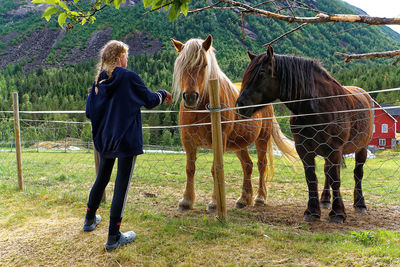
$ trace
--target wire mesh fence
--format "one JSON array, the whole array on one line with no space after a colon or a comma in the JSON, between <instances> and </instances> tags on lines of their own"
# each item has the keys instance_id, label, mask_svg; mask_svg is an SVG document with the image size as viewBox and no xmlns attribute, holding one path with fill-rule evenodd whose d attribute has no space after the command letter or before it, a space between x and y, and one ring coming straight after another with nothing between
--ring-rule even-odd
<instances>
[{"instance_id":1,"label":"wire mesh fence","mask_svg":"<svg viewBox=\"0 0 400 267\"><path fill-rule=\"evenodd\" d=\"M68 196L84 201L95 178L93 147L91 139L91 125L82 112L25 113L21 112L20 116L22 147L23 174L25 186L28 190L37 192L49 188L59 191L61 198ZM181 126L177 125L161 126L150 126L146 124L143 130L144 148L145 154L138 157L133 177L134 201L142 201L155 205L161 202L165 206L176 209L186 187L186 154L180 139ZM396 141L391 141L391 149L379 149L378 146L368 152L368 158L364 168L363 188L367 206L400 206L400 158ZM293 163L287 160L276 146L273 147L275 176L269 183L266 205L277 203L290 206L295 202L306 204L308 190L304 176L304 171L300 161ZM0 181L2 185L17 185L15 152L12 114L2 112L0 122L1 144L0 157ZM194 180L196 196L195 208L205 209L211 199L214 185L211 171L213 160L212 151L208 148L202 148L197 151L195 179ZM225 184L228 209L233 208L242 191L244 182L242 166L235 152L226 152L224 156ZM342 183L341 190L345 203L352 203L354 186L353 169L355 162L354 155L345 155L346 167L341 170ZM254 144L249 144L249 153L254 166L252 174L253 190L256 197L258 186L257 152ZM316 173L322 186L324 179L323 158L317 157L316 164ZM281 129L288 129L289 125L285 117L278 118ZM143 121L151 121L152 112L143 112ZM395 130L394 126L388 126L387 131ZM378 139L384 139L377 134L373 137ZM376 113L377 117L387 115ZM286 130L285 135L291 135Z\"/></svg>"},{"instance_id":2,"label":"wire mesh fence","mask_svg":"<svg viewBox=\"0 0 400 267\"><path fill-rule=\"evenodd\" d=\"M0 183L6 183L12 181L16 181L17 174L16 163L16 154L12 152L16 149L14 149L14 134L12 114L8 114L4 113L5 114L0 114L0 152L2 155L0 158Z\"/></svg>"}]
</instances>

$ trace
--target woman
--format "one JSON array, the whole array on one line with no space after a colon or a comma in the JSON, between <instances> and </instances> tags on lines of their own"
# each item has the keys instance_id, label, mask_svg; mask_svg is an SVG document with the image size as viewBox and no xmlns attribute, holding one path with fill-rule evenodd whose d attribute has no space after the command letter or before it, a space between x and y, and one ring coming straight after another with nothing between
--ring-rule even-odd
<instances>
[{"instance_id":1,"label":"woman","mask_svg":"<svg viewBox=\"0 0 400 267\"><path fill-rule=\"evenodd\" d=\"M140 77L134 72L126 69L128 58L128 46L121 41L111 40L101 49L97 75L86 104L86 115L91 121L94 146L100 154L100 161L97 177L90 192L87 207L87 211L83 228L84 232L94 230L101 220L101 216L95 214L98 208L105 189L110 179L115 159L118 158L118 165L113 197L111 204L108 238L105 246L107 250L111 250L135 240L136 234L132 231L124 233L120 232L120 228L129 185L137 155L143 154L142 145L142 125L140 107L152 108L162 104L165 100L167 104L172 102L171 94L164 90L152 92L146 87Z\"/></svg>"}]
</instances>

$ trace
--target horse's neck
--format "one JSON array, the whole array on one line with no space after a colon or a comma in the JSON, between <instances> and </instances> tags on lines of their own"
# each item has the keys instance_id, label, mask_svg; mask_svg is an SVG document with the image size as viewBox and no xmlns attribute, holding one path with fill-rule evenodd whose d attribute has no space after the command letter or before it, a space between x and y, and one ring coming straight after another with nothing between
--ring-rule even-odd
<instances>
[{"instance_id":1,"label":"horse's neck","mask_svg":"<svg viewBox=\"0 0 400 267\"><path fill-rule=\"evenodd\" d=\"M238 96L238 92L236 92L236 88L234 86L226 77L219 77L218 79L219 97L219 101L222 107L233 107L235 103ZM207 87L209 88L203 92L201 101L201 105L199 105L199 108L204 105L208 105L210 102L210 93L211 87Z\"/></svg>"}]
</instances>

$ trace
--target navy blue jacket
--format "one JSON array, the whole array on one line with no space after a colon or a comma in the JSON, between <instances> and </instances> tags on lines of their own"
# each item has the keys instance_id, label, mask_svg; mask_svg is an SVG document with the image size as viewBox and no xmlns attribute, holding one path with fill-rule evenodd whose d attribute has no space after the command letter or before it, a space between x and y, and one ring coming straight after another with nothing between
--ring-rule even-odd
<instances>
[{"instance_id":1,"label":"navy blue jacket","mask_svg":"<svg viewBox=\"0 0 400 267\"><path fill-rule=\"evenodd\" d=\"M105 71L101 73L98 80L94 83L86 104L86 116L91 120L93 140L96 149L103 157L107 158L126 157L143 154L142 126L141 113L140 108L143 106L150 109L163 103L167 95L164 90L153 92L148 89L138 75L134 72L118 66L114 70L110 78ZM94 92L97 81L98 93Z\"/></svg>"}]
</instances>

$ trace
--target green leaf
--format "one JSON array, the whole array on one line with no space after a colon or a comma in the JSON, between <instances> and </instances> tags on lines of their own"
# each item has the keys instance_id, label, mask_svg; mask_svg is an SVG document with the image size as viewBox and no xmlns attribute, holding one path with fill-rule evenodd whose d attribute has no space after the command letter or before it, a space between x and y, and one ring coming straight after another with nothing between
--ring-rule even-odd
<instances>
[{"instance_id":1,"label":"green leaf","mask_svg":"<svg viewBox=\"0 0 400 267\"><path fill-rule=\"evenodd\" d=\"M120 0L114 0L113 3L114 7L117 9L121 8L120 7L120 5L122 1Z\"/></svg>"},{"instance_id":2,"label":"green leaf","mask_svg":"<svg viewBox=\"0 0 400 267\"><path fill-rule=\"evenodd\" d=\"M44 3L46 3L54 5L59 5L59 0L58 1L56 0L45 0Z\"/></svg>"},{"instance_id":3,"label":"green leaf","mask_svg":"<svg viewBox=\"0 0 400 267\"><path fill-rule=\"evenodd\" d=\"M61 13L58 18L58 22L61 28L62 27L63 29L63 26L65 23L67 16L67 14L65 13Z\"/></svg>"},{"instance_id":4,"label":"green leaf","mask_svg":"<svg viewBox=\"0 0 400 267\"><path fill-rule=\"evenodd\" d=\"M67 5L62 1L59 1L59 4L64 10L69 11L69 9Z\"/></svg>"},{"instance_id":5,"label":"green leaf","mask_svg":"<svg viewBox=\"0 0 400 267\"><path fill-rule=\"evenodd\" d=\"M83 18L81 22L81 25L84 25L85 24L87 20L84 18Z\"/></svg>"},{"instance_id":6,"label":"green leaf","mask_svg":"<svg viewBox=\"0 0 400 267\"><path fill-rule=\"evenodd\" d=\"M41 4L42 3L46 3L46 0L32 0L32 3Z\"/></svg>"},{"instance_id":7,"label":"green leaf","mask_svg":"<svg viewBox=\"0 0 400 267\"><path fill-rule=\"evenodd\" d=\"M58 12L60 10L57 7L51 6L49 7L45 10L45 11L42 16L44 18L48 21L50 20L51 16L52 15Z\"/></svg>"},{"instance_id":8,"label":"green leaf","mask_svg":"<svg viewBox=\"0 0 400 267\"><path fill-rule=\"evenodd\" d=\"M169 20L171 21L175 20L178 16L180 12L180 7L172 5L169 12Z\"/></svg>"},{"instance_id":9,"label":"green leaf","mask_svg":"<svg viewBox=\"0 0 400 267\"><path fill-rule=\"evenodd\" d=\"M80 0L73 0L75 4Z\"/></svg>"},{"instance_id":10,"label":"green leaf","mask_svg":"<svg viewBox=\"0 0 400 267\"><path fill-rule=\"evenodd\" d=\"M186 2L182 4L181 7L182 13L186 16L187 16L189 8L188 3Z\"/></svg>"},{"instance_id":11,"label":"green leaf","mask_svg":"<svg viewBox=\"0 0 400 267\"><path fill-rule=\"evenodd\" d=\"M161 0L156 1L158 0L155 1L157 2L153 3L152 7L152 11L153 10L160 8L163 4L163 2L165 1Z\"/></svg>"},{"instance_id":12,"label":"green leaf","mask_svg":"<svg viewBox=\"0 0 400 267\"><path fill-rule=\"evenodd\" d=\"M80 14L78 12L72 11L67 14L71 17L78 17Z\"/></svg>"},{"instance_id":13,"label":"green leaf","mask_svg":"<svg viewBox=\"0 0 400 267\"><path fill-rule=\"evenodd\" d=\"M164 8L165 11L169 11L167 10L169 9L171 5L165 5Z\"/></svg>"},{"instance_id":14,"label":"green leaf","mask_svg":"<svg viewBox=\"0 0 400 267\"><path fill-rule=\"evenodd\" d=\"M153 0L143 0L143 4L145 8L147 8L151 6L153 2Z\"/></svg>"}]
</instances>

